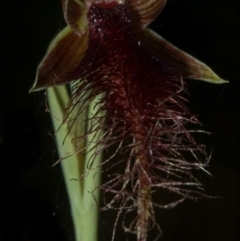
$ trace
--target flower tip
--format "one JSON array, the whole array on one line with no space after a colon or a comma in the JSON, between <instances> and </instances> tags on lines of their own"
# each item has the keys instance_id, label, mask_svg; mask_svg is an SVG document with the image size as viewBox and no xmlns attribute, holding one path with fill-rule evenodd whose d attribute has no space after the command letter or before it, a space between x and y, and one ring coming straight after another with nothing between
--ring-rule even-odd
<instances>
[{"instance_id":1,"label":"flower tip","mask_svg":"<svg viewBox=\"0 0 240 241\"><path fill-rule=\"evenodd\" d=\"M29 94L30 93L34 92L34 88L32 88L29 90Z\"/></svg>"},{"instance_id":2,"label":"flower tip","mask_svg":"<svg viewBox=\"0 0 240 241\"><path fill-rule=\"evenodd\" d=\"M35 86L35 83L31 89L30 87L29 93L35 92L41 90Z\"/></svg>"},{"instance_id":3,"label":"flower tip","mask_svg":"<svg viewBox=\"0 0 240 241\"><path fill-rule=\"evenodd\" d=\"M228 80L220 79L222 78L218 79L214 81L210 79L202 79L205 80L207 82L218 84L226 84L230 82Z\"/></svg>"},{"instance_id":4,"label":"flower tip","mask_svg":"<svg viewBox=\"0 0 240 241\"><path fill-rule=\"evenodd\" d=\"M50 86L49 86L45 84L45 85L39 81L39 77L38 74L33 85L30 89L29 92L30 93L43 90L47 88L48 87L52 87Z\"/></svg>"},{"instance_id":5,"label":"flower tip","mask_svg":"<svg viewBox=\"0 0 240 241\"><path fill-rule=\"evenodd\" d=\"M30 93L38 91L45 89L43 88L39 88L35 85L29 90L29 94Z\"/></svg>"},{"instance_id":6,"label":"flower tip","mask_svg":"<svg viewBox=\"0 0 240 241\"><path fill-rule=\"evenodd\" d=\"M29 93L31 93L39 90L36 85L36 80L34 84L31 88L30 87Z\"/></svg>"},{"instance_id":7,"label":"flower tip","mask_svg":"<svg viewBox=\"0 0 240 241\"><path fill-rule=\"evenodd\" d=\"M202 81L214 84L226 84L230 82L227 80L225 80L216 75L214 77L213 75L211 79L211 77L206 77L208 76L205 77L201 76L203 77L189 76L185 77L185 79L190 79Z\"/></svg>"}]
</instances>

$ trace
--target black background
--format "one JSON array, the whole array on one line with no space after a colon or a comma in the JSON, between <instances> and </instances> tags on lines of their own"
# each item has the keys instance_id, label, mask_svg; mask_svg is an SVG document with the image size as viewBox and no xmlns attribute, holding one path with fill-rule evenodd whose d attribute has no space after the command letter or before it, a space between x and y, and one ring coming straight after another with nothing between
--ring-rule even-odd
<instances>
[{"instance_id":1,"label":"black background","mask_svg":"<svg viewBox=\"0 0 240 241\"><path fill-rule=\"evenodd\" d=\"M1 36L0 79L0 208L0 241L11 240L60 240L69 241L74 239L73 228L69 214L69 208L60 166L52 167L57 158L49 113L45 113L45 99L44 92L29 94L28 91L34 81L37 66L44 54L49 42L65 25L62 15L60 0L23 0L19 1L4 1L0 9ZM199 241L235 241L239 240L240 222L240 192L239 183L240 141L240 67L240 38L239 34L240 24L239 20L240 2L236 0L169 0L165 9L152 26L157 32L179 47L208 64L223 78L231 82L226 85L215 85L188 80L190 96L189 106L193 113L197 113L205 129L211 132L212 136L202 140L214 150L209 169L214 177L203 177L207 194L223 197L218 199L207 199L197 202L187 202L171 210L161 210L156 213L164 234L161 241L170 241L190 240ZM115 214L111 212L106 212L100 218L99 240L108 241L111 236L111 224ZM118 240L135 240L120 231Z\"/></svg>"}]
</instances>

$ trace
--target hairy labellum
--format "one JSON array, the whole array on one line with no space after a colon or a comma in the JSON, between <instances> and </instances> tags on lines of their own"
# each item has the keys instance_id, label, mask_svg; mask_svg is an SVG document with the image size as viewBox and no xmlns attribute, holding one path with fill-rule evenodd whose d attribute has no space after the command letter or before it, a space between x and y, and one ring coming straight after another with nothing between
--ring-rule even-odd
<instances>
[{"instance_id":1,"label":"hairy labellum","mask_svg":"<svg viewBox=\"0 0 240 241\"><path fill-rule=\"evenodd\" d=\"M87 14L88 24L88 47L83 57L76 67L62 78L66 81L75 80L72 99L68 105L67 120L73 109L78 108L77 112L82 113L87 110L89 102L93 100L96 96L101 95L100 101L96 104L97 112L90 122L92 125L87 134L77 138L80 142L85 140L90 133L96 132L100 129L103 130L103 135L99 137L95 144L96 154L101 150L106 150L112 146L116 147L114 154L107 157L102 164L103 171L107 173L108 180L99 187L108 195L104 209L114 207L119 208L119 213L137 211L137 218L124 224L126 230L137 234L139 241L147 240L147 231L156 226L154 214L154 207L170 207L187 198L197 198L201 192L201 186L197 179L192 176L192 170L203 169L205 165L198 157L202 155L202 160L207 160L204 148L196 143L185 126L189 123L197 123L196 119L192 117L182 102L181 94L184 90L184 85L181 74L161 62L143 47L135 36L128 8L124 5L111 3L110 5L100 4L91 5ZM173 193L173 200L161 206L153 201L150 195L157 190L160 194L162 190L167 190ZM94 155L89 162L89 169L94 161Z\"/></svg>"},{"instance_id":2,"label":"hairy labellum","mask_svg":"<svg viewBox=\"0 0 240 241\"><path fill-rule=\"evenodd\" d=\"M66 112L60 128L53 117L54 130L62 129L55 135L61 160L70 156L70 162L61 162L68 192L76 235L79 240L96 240L98 226L94 225L92 234L86 231L97 219L97 214L93 210L93 199L87 199L90 188L98 201L98 189L103 191L104 205L102 209L117 209L118 213L113 230L113 241L117 224L121 216L124 230L136 234L138 241L154 240L148 234L151 229L158 229L156 241L161 234L161 230L155 219L155 208L171 208L186 199L195 199L202 196L202 188L194 173L199 170L205 171L208 160L204 146L197 144L192 136L194 132L199 132L195 127L198 122L184 105L185 79L194 79L219 84L228 82L221 78L207 65L176 47L147 27L163 9L168 0L62 0L63 11L67 26L54 38L37 70L36 81L30 91L36 91L51 87L48 91L50 108L61 116ZM72 96L65 109L65 104L69 99L66 87L54 88L69 83L72 87ZM69 179L77 177L85 178L88 174L88 178L74 186L69 184ZM103 183L99 185L99 178L95 178L96 172L103 173ZM105 157L101 157L104 151Z\"/></svg>"}]
</instances>

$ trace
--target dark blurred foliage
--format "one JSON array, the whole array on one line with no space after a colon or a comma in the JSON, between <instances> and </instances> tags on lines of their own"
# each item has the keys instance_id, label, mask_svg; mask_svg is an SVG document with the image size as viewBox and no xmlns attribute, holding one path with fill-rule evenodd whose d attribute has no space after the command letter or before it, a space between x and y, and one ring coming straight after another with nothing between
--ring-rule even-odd
<instances>
[{"instance_id":1,"label":"dark blurred foliage","mask_svg":"<svg viewBox=\"0 0 240 241\"><path fill-rule=\"evenodd\" d=\"M61 172L59 165L51 167L58 157L56 152L49 113L45 113L45 97L44 92L29 94L28 91L34 81L36 68L44 54L49 42L60 30L65 25L62 15L60 0L23 0L19 1L4 1L0 9L1 35L1 47L0 113L0 178L1 182L0 211L0 241L15 240L24 241L53 240L74 241L73 227L71 221L68 202ZM186 202L171 210L159 210L155 213L163 231L162 241L199 241L239 241L240 223L240 190L239 186L240 136L240 67L240 38L239 34L240 24L240 2L236 0L169 0L165 9L158 19L151 25L154 30L178 46L211 66L221 77L231 81L228 85L214 85L188 80L189 106L192 112L198 115L204 129L211 132L211 136L206 135L199 137L199 141L207 144L209 148L213 153L209 169L213 177L200 174L208 195L220 198L202 200L197 202ZM115 216L114 211L107 211L100 215L99 241L110 241L111 229ZM131 236L119 230L117 240L135 240ZM165 198L159 196L159 201Z\"/></svg>"}]
</instances>

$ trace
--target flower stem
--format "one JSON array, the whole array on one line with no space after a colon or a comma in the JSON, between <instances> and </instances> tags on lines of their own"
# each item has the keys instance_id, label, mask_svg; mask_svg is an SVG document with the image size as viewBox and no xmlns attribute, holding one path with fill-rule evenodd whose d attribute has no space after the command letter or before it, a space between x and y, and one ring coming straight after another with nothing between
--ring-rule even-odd
<instances>
[{"instance_id":1,"label":"flower stem","mask_svg":"<svg viewBox=\"0 0 240 241\"><path fill-rule=\"evenodd\" d=\"M85 129L85 123L82 116L80 116L78 121L74 122L74 125L69 129L69 123L63 123L60 130L58 130L62 119L66 110L65 107L70 97L65 86L50 88L47 90L49 106L51 111L54 115L52 119L55 131L56 131L56 138L58 151L61 158L60 161L64 177L69 199L75 232L75 241L97 241L98 219L98 207L95 200L99 200L99 190L94 191L95 201L91 195L91 190L100 185L100 177L91 172L84 180L80 180L87 171L87 163L89 158L92 154L91 150L94 142L94 137L88 136L89 145L87 146L86 155L80 151L84 148L83 142L79 144L74 141L77 135L84 133ZM91 167L94 168L100 165L102 158L102 154L100 153L95 156L94 163ZM97 111L94 107L94 102L98 100L96 99L89 105L88 118L89 118ZM67 156L67 159L63 158Z\"/></svg>"}]
</instances>

